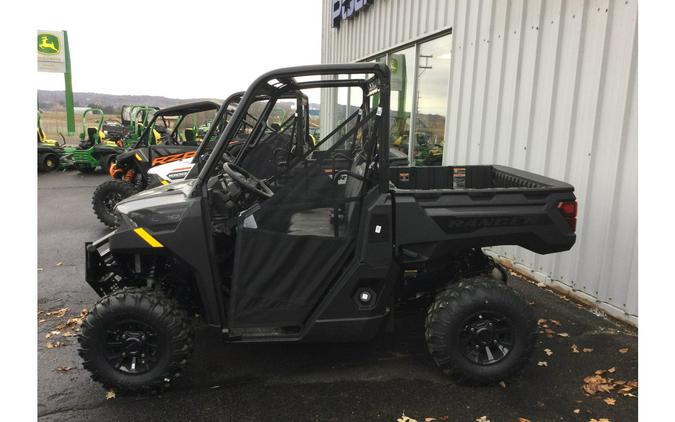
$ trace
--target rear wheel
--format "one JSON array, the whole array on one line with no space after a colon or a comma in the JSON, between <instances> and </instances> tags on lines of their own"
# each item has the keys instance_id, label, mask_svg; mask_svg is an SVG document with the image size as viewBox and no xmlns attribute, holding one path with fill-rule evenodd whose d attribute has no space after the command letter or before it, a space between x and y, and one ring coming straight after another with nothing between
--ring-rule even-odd
<instances>
[{"instance_id":1,"label":"rear wheel","mask_svg":"<svg viewBox=\"0 0 675 422\"><path fill-rule=\"evenodd\" d=\"M187 313L178 306L176 302L168 298L158 291L147 289L122 289L102 298L92 309L82 324L81 334L78 339L80 346L79 353L83 360L83 367L90 371L94 380L100 382L107 388L113 388L124 391L156 390L168 386L180 373L187 362L192 351L193 333Z\"/></svg>"},{"instance_id":2,"label":"rear wheel","mask_svg":"<svg viewBox=\"0 0 675 422\"><path fill-rule=\"evenodd\" d=\"M137 192L134 185L121 180L109 180L99 185L94 192L92 199L92 204L94 212L99 220L109 227L115 229L119 224L119 218L114 210L117 203Z\"/></svg>"},{"instance_id":3,"label":"rear wheel","mask_svg":"<svg viewBox=\"0 0 675 422\"><path fill-rule=\"evenodd\" d=\"M480 276L459 283L438 294L434 302L429 308L426 321L426 338L428 349L434 361L445 373L463 381L481 384L497 382L512 376L519 372L527 362L532 353L536 340L537 326L532 312L526 301L512 289L488 276Z\"/></svg>"},{"instance_id":4,"label":"rear wheel","mask_svg":"<svg viewBox=\"0 0 675 422\"><path fill-rule=\"evenodd\" d=\"M48 153L40 157L41 161L39 167L42 171L49 172L54 170L58 168L59 164L59 158L56 154Z\"/></svg>"}]
</instances>

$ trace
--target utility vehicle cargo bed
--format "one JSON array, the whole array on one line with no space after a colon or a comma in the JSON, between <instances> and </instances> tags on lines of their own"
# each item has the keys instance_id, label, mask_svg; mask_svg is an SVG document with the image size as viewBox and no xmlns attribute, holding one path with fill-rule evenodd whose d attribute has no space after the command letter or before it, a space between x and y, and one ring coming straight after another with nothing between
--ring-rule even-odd
<instances>
[{"instance_id":1,"label":"utility vehicle cargo bed","mask_svg":"<svg viewBox=\"0 0 675 422\"><path fill-rule=\"evenodd\" d=\"M390 168L396 223L396 242L404 259L423 260L447 250L500 245L518 245L542 254L567 250L575 243L576 204L572 186L553 179L508 167L479 165L473 166L397 167Z\"/></svg>"}]
</instances>

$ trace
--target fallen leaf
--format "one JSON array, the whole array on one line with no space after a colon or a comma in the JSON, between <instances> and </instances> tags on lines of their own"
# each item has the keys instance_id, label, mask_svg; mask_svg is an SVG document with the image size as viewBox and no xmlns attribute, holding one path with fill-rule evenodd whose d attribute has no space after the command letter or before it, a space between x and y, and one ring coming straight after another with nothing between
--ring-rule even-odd
<instances>
[{"instance_id":1,"label":"fallen leaf","mask_svg":"<svg viewBox=\"0 0 675 422\"><path fill-rule=\"evenodd\" d=\"M550 322L557 326L561 326L561 323L559 321L555 320L550 320Z\"/></svg>"},{"instance_id":2,"label":"fallen leaf","mask_svg":"<svg viewBox=\"0 0 675 422\"><path fill-rule=\"evenodd\" d=\"M55 264L57 265L55 266L62 266L63 264L63 262L59 262Z\"/></svg>"},{"instance_id":3,"label":"fallen leaf","mask_svg":"<svg viewBox=\"0 0 675 422\"><path fill-rule=\"evenodd\" d=\"M603 400L607 405L611 405L614 406L616 402L616 400L612 398L606 398Z\"/></svg>"},{"instance_id":4,"label":"fallen leaf","mask_svg":"<svg viewBox=\"0 0 675 422\"><path fill-rule=\"evenodd\" d=\"M593 348L583 348L582 350L584 353L588 353L593 352Z\"/></svg>"},{"instance_id":5,"label":"fallen leaf","mask_svg":"<svg viewBox=\"0 0 675 422\"><path fill-rule=\"evenodd\" d=\"M62 318L69 310L68 306L54 311L48 312L44 315L49 316L54 316L60 318Z\"/></svg>"},{"instance_id":6,"label":"fallen leaf","mask_svg":"<svg viewBox=\"0 0 675 422\"><path fill-rule=\"evenodd\" d=\"M63 337L71 337L76 335L75 333L68 331L63 333Z\"/></svg>"},{"instance_id":7,"label":"fallen leaf","mask_svg":"<svg viewBox=\"0 0 675 422\"><path fill-rule=\"evenodd\" d=\"M540 325L545 324L547 321L547 319L540 318L539 320L538 318L537 324Z\"/></svg>"},{"instance_id":8,"label":"fallen leaf","mask_svg":"<svg viewBox=\"0 0 675 422\"><path fill-rule=\"evenodd\" d=\"M546 285L546 284L542 282L538 282L536 285L538 286L536 287L545 287Z\"/></svg>"},{"instance_id":9,"label":"fallen leaf","mask_svg":"<svg viewBox=\"0 0 675 422\"><path fill-rule=\"evenodd\" d=\"M596 370L594 373L597 375L601 375L605 373L606 372L608 371L604 370Z\"/></svg>"},{"instance_id":10,"label":"fallen leaf","mask_svg":"<svg viewBox=\"0 0 675 422\"><path fill-rule=\"evenodd\" d=\"M616 368L614 367L610 368L606 371L613 374L616 370Z\"/></svg>"},{"instance_id":11,"label":"fallen leaf","mask_svg":"<svg viewBox=\"0 0 675 422\"><path fill-rule=\"evenodd\" d=\"M558 336L563 337L569 337L569 334L565 332L561 332L563 333L558 333Z\"/></svg>"},{"instance_id":12,"label":"fallen leaf","mask_svg":"<svg viewBox=\"0 0 675 422\"><path fill-rule=\"evenodd\" d=\"M54 342L48 342L46 345L47 349L51 349L58 348L64 346L64 343L60 342L61 341L58 341Z\"/></svg>"},{"instance_id":13,"label":"fallen leaf","mask_svg":"<svg viewBox=\"0 0 675 422\"><path fill-rule=\"evenodd\" d=\"M41 319L37 322L42 323L46 321L46 319Z\"/></svg>"},{"instance_id":14,"label":"fallen leaf","mask_svg":"<svg viewBox=\"0 0 675 422\"><path fill-rule=\"evenodd\" d=\"M424 421L426 422L430 422L437 421L437 419L433 417L425 417Z\"/></svg>"},{"instance_id":15,"label":"fallen leaf","mask_svg":"<svg viewBox=\"0 0 675 422\"><path fill-rule=\"evenodd\" d=\"M580 413L580 409L575 409L574 408L573 413L578 414Z\"/></svg>"},{"instance_id":16,"label":"fallen leaf","mask_svg":"<svg viewBox=\"0 0 675 422\"><path fill-rule=\"evenodd\" d=\"M475 418L475 422L490 422L490 421L486 416L482 416L476 419Z\"/></svg>"},{"instance_id":17,"label":"fallen leaf","mask_svg":"<svg viewBox=\"0 0 675 422\"><path fill-rule=\"evenodd\" d=\"M115 399L116 397L115 391L112 389L106 392L106 400Z\"/></svg>"},{"instance_id":18,"label":"fallen leaf","mask_svg":"<svg viewBox=\"0 0 675 422\"><path fill-rule=\"evenodd\" d=\"M518 422L531 422L530 420L525 418L519 417L518 420Z\"/></svg>"},{"instance_id":19,"label":"fallen leaf","mask_svg":"<svg viewBox=\"0 0 675 422\"><path fill-rule=\"evenodd\" d=\"M64 367L60 366L55 369L56 372L64 373L69 371L73 369L73 367L69 367L69 366Z\"/></svg>"},{"instance_id":20,"label":"fallen leaf","mask_svg":"<svg viewBox=\"0 0 675 422\"><path fill-rule=\"evenodd\" d=\"M628 352L629 350L629 348L621 348L620 350L619 348L619 353L624 354Z\"/></svg>"},{"instance_id":21,"label":"fallen leaf","mask_svg":"<svg viewBox=\"0 0 675 422\"><path fill-rule=\"evenodd\" d=\"M539 366L543 366L547 367L548 366L546 361L540 361L536 364Z\"/></svg>"},{"instance_id":22,"label":"fallen leaf","mask_svg":"<svg viewBox=\"0 0 675 422\"><path fill-rule=\"evenodd\" d=\"M506 385L504 381L501 381L497 384L503 388L506 388Z\"/></svg>"},{"instance_id":23,"label":"fallen leaf","mask_svg":"<svg viewBox=\"0 0 675 422\"><path fill-rule=\"evenodd\" d=\"M571 347L572 354L573 353L580 353L576 345L577 344L573 344Z\"/></svg>"},{"instance_id":24,"label":"fallen leaf","mask_svg":"<svg viewBox=\"0 0 675 422\"><path fill-rule=\"evenodd\" d=\"M543 350L545 351L543 352L545 352L547 356L549 356L553 355L553 351L550 351L552 350L547 348Z\"/></svg>"},{"instance_id":25,"label":"fallen leaf","mask_svg":"<svg viewBox=\"0 0 675 422\"><path fill-rule=\"evenodd\" d=\"M592 418L588 421L591 422L612 422L608 419L606 418L594 419L596 418Z\"/></svg>"}]
</instances>

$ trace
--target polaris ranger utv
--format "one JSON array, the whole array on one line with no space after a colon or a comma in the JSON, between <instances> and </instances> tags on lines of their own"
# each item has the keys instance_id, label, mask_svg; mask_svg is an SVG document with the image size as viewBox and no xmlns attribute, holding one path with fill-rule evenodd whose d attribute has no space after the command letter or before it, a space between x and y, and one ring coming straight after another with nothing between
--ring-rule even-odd
<instances>
[{"instance_id":1,"label":"polaris ranger utv","mask_svg":"<svg viewBox=\"0 0 675 422\"><path fill-rule=\"evenodd\" d=\"M480 251L484 245L519 245L541 254L569 250L575 242L576 201L570 184L502 166L389 167L389 148L390 70L379 62L309 66L280 69L262 75L250 86L196 178L140 192L117 205L122 222L116 231L86 246L86 281L101 297L84 320L79 341L83 366L103 385L123 390L153 390L170 384L185 366L193 348L193 318L198 314L227 343L297 341L366 341L384 329L392 329L395 311L426 298L430 304L424 329L431 358L444 372L478 383L495 382L515 374L524 366L534 348L537 326L527 302L494 276L495 263ZM334 130L307 152L268 148L261 143L266 119L278 98L289 90L347 87L363 92L360 108L343 130ZM262 94L271 98L235 158L226 154L229 142L240 129L256 96ZM298 156L291 164L257 170L253 164L263 159L275 161L275 154ZM349 163L339 169L331 163L337 160Z\"/></svg>"}]
</instances>

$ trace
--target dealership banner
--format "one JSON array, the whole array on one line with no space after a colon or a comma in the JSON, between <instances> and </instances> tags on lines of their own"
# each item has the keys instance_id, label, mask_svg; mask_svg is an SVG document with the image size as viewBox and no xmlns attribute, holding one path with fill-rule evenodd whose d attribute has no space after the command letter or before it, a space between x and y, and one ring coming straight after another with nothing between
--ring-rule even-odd
<instances>
[{"instance_id":1,"label":"dealership banner","mask_svg":"<svg viewBox=\"0 0 675 422\"><path fill-rule=\"evenodd\" d=\"M38 30L37 37L38 72L46 72L63 73L66 71L65 58L64 31L56 31Z\"/></svg>"}]
</instances>

